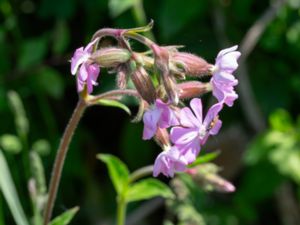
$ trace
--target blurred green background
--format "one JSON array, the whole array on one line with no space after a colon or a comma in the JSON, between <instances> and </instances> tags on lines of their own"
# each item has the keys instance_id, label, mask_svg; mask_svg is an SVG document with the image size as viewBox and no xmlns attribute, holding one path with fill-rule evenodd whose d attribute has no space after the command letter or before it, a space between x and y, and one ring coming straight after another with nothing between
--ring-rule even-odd
<instances>
[{"instance_id":1,"label":"blurred green background","mask_svg":"<svg viewBox=\"0 0 300 225\"><path fill-rule=\"evenodd\" d=\"M153 19L154 23L153 34L159 45L185 45L184 50L200 55L213 64L219 49L243 42L242 50L248 51L247 44L254 43L254 48L249 51L236 75L240 82L238 90L240 97L232 108L227 108L222 111L223 128L220 134L210 140L203 152L220 149L222 153L214 162L223 168L222 175L234 183L238 190L232 194L215 194L209 193L194 195L193 200L208 225L278 225L300 225L300 121L299 112L300 90L300 0L283 1L278 9L272 4L282 1L236 0L91 0L42 0L38 1L26 0L0 0L0 146L7 160L23 206L28 217L32 214L27 185L30 175L30 166L27 159L29 150L36 150L42 158L48 183L56 150L59 140L78 99L74 77L70 73L70 59L75 49L88 43L94 32L103 27L130 28L143 25ZM152 164L160 149L154 142L141 140L143 125L130 123L131 117L119 109L99 106L87 110L75 134L65 166L59 193L55 208L55 214L60 214L68 208L79 205L81 209L71 224L110 224L114 217L115 209L115 195L104 165L95 158L96 153L111 153L117 155L133 170L145 165ZM163 205L154 202L154 208L135 224L163 224L164 217L168 214ZM115 76L102 70L95 94L115 88ZM0 193L0 224L14 224L11 214ZM244 39L248 31L258 21L260 21L250 35L255 35L261 29L262 35L255 41ZM144 202L131 205L128 210L129 214L142 207L148 204ZM24 113L18 106L18 101L14 100L16 91L24 104ZM130 108L134 111L138 110L135 103L129 100ZM269 21L263 21L264 15Z\"/></svg>"}]
</instances>

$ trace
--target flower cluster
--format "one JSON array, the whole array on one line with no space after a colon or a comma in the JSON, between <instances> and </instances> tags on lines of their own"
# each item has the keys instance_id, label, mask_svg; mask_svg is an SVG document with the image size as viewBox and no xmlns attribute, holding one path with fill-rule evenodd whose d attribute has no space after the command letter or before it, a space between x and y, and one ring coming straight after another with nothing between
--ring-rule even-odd
<instances>
[{"instance_id":1,"label":"flower cluster","mask_svg":"<svg viewBox=\"0 0 300 225\"><path fill-rule=\"evenodd\" d=\"M92 95L93 87L97 85L97 81L101 67L117 73L117 84L119 88L113 93L130 94L134 91L140 100L140 109L138 118L143 119L144 126L143 139L147 140L154 138L163 150L155 160L153 175L157 176L161 173L167 176L173 176L175 172L184 171L190 163L194 162L202 147L210 136L219 133L222 123L218 116L224 105L231 106L238 97L234 89L238 82L233 75L238 66L237 61L240 55L235 46L220 51L216 58L215 66L209 63L204 59L194 54L179 51L176 46L160 46L138 33L151 29L152 23L147 26L135 29L102 29L96 32L90 43L85 47L78 48L71 59L71 73L77 77L77 92ZM203 105L200 96L211 91L217 102L208 109L205 115L203 111ZM132 50L128 39L133 39L145 45L151 51L143 52L136 52ZM115 37L118 46L101 47L101 39L106 36ZM198 81L185 81L186 77L199 78L206 76L211 76L210 82L205 83ZM182 107L185 99L191 99L189 107ZM130 80L134 86L134 90L125 88ZM110 96L111 98L119 100L119 96ZM156 82L152 82L154 73L156 77ZM80 97L86 98L86 94Z\"/></svg>"}]
</instances>

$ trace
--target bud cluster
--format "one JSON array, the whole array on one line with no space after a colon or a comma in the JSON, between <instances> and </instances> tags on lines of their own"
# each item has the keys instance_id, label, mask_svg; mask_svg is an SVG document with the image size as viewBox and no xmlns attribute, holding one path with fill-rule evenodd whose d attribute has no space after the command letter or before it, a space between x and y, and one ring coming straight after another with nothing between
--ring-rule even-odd
<instances>
[{"instance_id":1,"label":"bud cluster","mask_svg":"<svg viewBox=\"0 0 300 225\"><path fill-rule=\"evenodd\" d=\"M178 46L160 46L139 33L152 29L152 22L148 26L131 29L102 29L96 32L91 42L85 47L77 48L71 60L71 73L77 77L77 89L79 93L91 94L94 86L98 84L97 80L101 69L106 68L117 73L117 88L126 90L128 82L132 82L141 100L141 104L146 105L143 114L144 129L143 134L143 140L154 138L164 151L156 159L153 173L155 177L161 172L167 176L173 176L175 172L185 171L188 165L194 162L202 147L206 142L209 136L216 135L221 127L222 123L218 115L224 105L232 106L234 101L238 97L233 87L239 83L232 74L238 67L237 60L240 55L236 46L222 50L218 54L214 66L201 57L190 53L180 51ZM202 103L200 96L211 91L217 102L209 108L204 117ZM150 50L146 52L137 52L132 50L129 40L135 40L145 45ZM117 41L116 46L106 47L101 47L101 39L106 36L114 37ZM201 82L197 80L185 81L186 77L197 79L207 75L211 78L209 82ZM189 107L182 107L184 99L192 99Z\"/></svg>"}]
</instances>

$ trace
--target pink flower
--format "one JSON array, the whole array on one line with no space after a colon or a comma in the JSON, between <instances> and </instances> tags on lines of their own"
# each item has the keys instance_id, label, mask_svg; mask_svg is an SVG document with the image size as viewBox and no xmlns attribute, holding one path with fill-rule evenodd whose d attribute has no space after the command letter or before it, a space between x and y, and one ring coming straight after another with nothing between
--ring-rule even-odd
<instances>
[{"instance_id":1,"label":"pink flower","mask_svg":"<svg viewBox=\"0 0 300 225\"><path fill-rule=\"evenodd\" d=\"M143 120L144 124L143 139L146 140L150 139L154 136L156 132L158 127L161 128L167 128L171 126L178 125L178 120L174 112L170 107L170 106L159 99L157 99L154 105L148 110L144 113Z\"/></svg>"},{"instance_id":2,"label":"pink flower","mask_svg":"<svg viewBox=\"0 0 300 225\"><path fill-rule=\"evenodd\" d=\"M90 57L93 49L93 46L98 39L93 40L95 41L89 43L85 48L81 47L77 49L76 50L71 60L71 72L74 76L77 72L77 88L78 92L81 92L84 88L85 83L87 86L88 93L91 93L93 90L93 84L95 87L98 83L96 81L98 77L100 71L100 67L96 64L92 64L89 60Z\"/></svg>"},{"instance_id":3,"label":"pink flower","mask_svg":"<svg viewBox=\"0 0 300 225\"><path fill-rule=\"evenodd\" d=\"M184 157L181 156L179 151L176 146L171 147L171 148L160 153L156 159L154 164L153 175L155 177L156 177L161 173L165 175L166 176L173 177L175 172L181 172L185 170L186 168L187 162Z\"/></svg>"},{"instance_id":4,"label":"pink flower","mask_svg":"<svg viewBox=\"0 0 300 225\"><path fill-rule=\"evenodd\" d=\"M213 95L219 100L217 101L224 103L229 106L232 106L234 101L239 97L235 92L233 87L237 85L239 81L231 74L236 70L238 66L237 61L241 54L239 51L235 51L238 47L237 45L232 47L225 49L219 52L216 59L216 63L212 71L213 75L211 82L213 91Z\"/></svg>"},{"instance_id":5,"label":"pink flower","mask_svg":"<svg viewBox=\"0 0 300 225\"><path fill-rule=\"evenodd\" d=\"M193 111L193 112L187 107L183 108L180 113L180 124L183 126L172 127L170 135L171 140L176 146L187 161L189 163L193 162L196 158L200 151L201 147L207 140L210 135L216 135L221 127L222 123L218 118L218 114L221 110L223 106L223 103L218 103L212 106L208 111L203 121L202 118L202 104L201 99L197 98L191 99L190 105Z\"/></svg>"}]
</instances>

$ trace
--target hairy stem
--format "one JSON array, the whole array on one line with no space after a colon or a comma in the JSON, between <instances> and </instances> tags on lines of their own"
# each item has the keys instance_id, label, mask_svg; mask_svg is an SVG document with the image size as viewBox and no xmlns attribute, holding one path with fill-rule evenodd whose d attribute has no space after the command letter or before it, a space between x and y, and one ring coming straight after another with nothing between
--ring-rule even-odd
<instances>
[{"instance_id":1,"label":"hairy stem","mask_svg":"<svg viewBox=\"0 0 300 225\"><path fill-rule=\"evenodd\" d=\"M86 109L87 105L84 99L80 99L74 111L66 128L60 143L56 156L50 182L49 189L49 194L48 199L44 213L44 225L48 224L51 218L54 204L56 198L57 192L59 185L63 167L68 150L69 149L69 145L73 136L75 130L85 109Z\"/></svg>"}]
</instances>

